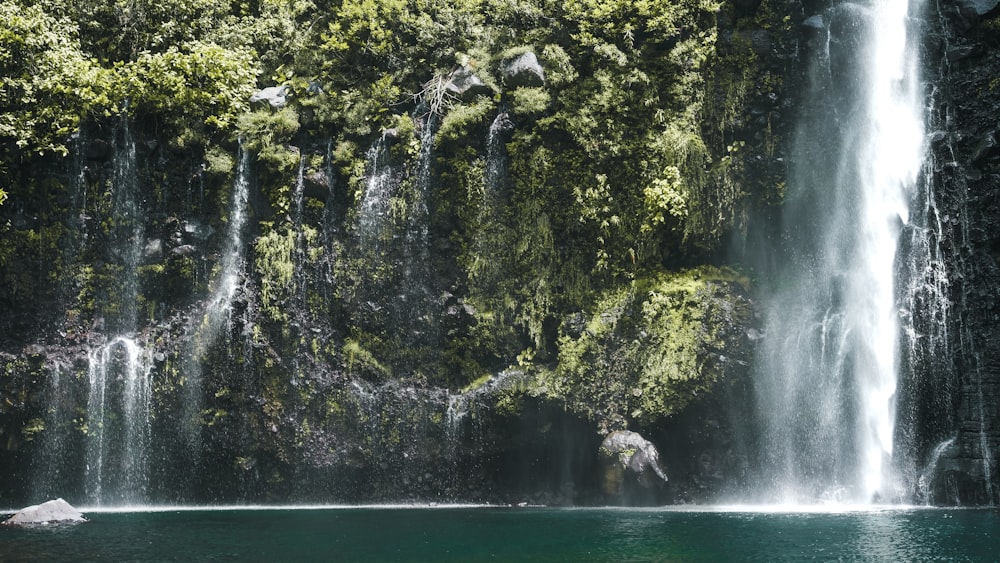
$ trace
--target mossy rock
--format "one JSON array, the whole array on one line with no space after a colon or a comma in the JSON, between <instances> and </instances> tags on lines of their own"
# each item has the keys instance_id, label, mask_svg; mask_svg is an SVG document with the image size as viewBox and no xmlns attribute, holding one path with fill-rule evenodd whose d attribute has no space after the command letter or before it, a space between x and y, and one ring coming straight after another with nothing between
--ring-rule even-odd
<instances>
[{"instance_id":1,"label":"mossy rock","mask_svg":"<svg viewBox=\"0 0 1000 563\"><path fill-rule=\"evenodd\" d=\"M678 413L699 397L710 393L718 383L741 372L748 352L747 333L752 316L750 302L746 295L746 280L733 270L705 266L677 273L657 273L642 277L627 286L605 293L586 315L586 324L581 328L579 315L569 318L560 329L558 361L554 369L538 377L536 393L564 400L569 408L597 422L602 431L621 429L632 423L646 423Z\"/></svg>"}]
</instances>

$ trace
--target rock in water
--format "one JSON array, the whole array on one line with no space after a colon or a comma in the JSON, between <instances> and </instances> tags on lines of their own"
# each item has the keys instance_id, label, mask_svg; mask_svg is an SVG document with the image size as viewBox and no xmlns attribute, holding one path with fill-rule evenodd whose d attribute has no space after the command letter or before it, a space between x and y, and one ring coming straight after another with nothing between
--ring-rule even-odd
<instances>
[{"instance_id":1,"label":"rock in water","mask_svg":"<svg viewBox=\"0 0 1000 563\"><path fill-rule=\"evenodd\" d=\"M607 435L600 447L600 453L605 470L603 491L609 498L630 503L644 500L642 490L649 491L666 482L668 477L659 462L659 453L654 445L636 432L626 431L614 431ZM634 480L625 478L627 474L634 475ZM633 484L638 484L641 488L635 489Z\"/></svg>"},{"instance_id":2,"label":"rock in water","mask_svg":"<svg viewBox=\"0 0 1000 563\"><path fill-rule=\"evenodd\" d=\"M87 521L83 515L63 499L59 498L37 505L24 508L2 523L6 525L14 525L18 526L84 522Z\"/></svg>"}]
</instances>

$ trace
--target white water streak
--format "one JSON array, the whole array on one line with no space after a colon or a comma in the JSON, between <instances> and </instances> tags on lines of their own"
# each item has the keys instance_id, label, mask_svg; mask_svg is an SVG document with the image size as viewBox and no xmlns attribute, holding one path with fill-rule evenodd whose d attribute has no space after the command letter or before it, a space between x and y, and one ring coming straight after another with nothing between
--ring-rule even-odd
<instances>
[{"instance_id":1,"label":"white water streak","mask_svg":"<svg viewBox=\"0 0 1000 563\"><path fill-rule=\"evenodd\" d=\"M924 107L919 79L918 59L915 47L907 35L909 0L880 0L874 5L872 48L867 85L869 128L865 133L867 148L859 153L864 202L860 254L861 261L851 306L854 326L866 327L865 341L869 342L873 363L860 380L861 406L865 422L861 434L862 469L865 498L872 498L887 486L884 463L893 453L894 412L891 407L897 384L897 314L895 306L894 265L901 224L909 220L908 203L924 158Z\"/></svg>"}]
</instances>

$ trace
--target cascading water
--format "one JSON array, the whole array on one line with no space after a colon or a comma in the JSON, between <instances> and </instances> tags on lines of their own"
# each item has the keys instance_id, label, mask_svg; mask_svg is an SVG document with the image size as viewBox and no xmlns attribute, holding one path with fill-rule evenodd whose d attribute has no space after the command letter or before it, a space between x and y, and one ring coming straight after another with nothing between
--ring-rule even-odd
<instances>
[{"instance_id":1,"label":"cascading water","mask_svg":"<svg viewBox=\"0 0 1000 563\"><path fill-rule=\"evenodd\" d=\"M151 392L150 360L145 349L130 338L119 337L90 353L88 374L90 391L87 408L88 412L87 493L89 501L95 504L133 505L145 502L148 484Z\"/></svg>"},{"instance_id":2,"label":"cascading water","mask_svg":"<svg viewBox=\"0 0 1000 563\"><path fill-rule=\"evenodd\" d=\"M219 271L215 281L203 315L187 330L191 336L189 348L184 359L184 365L186 377L184 414L185 426L183 430L191 453L196 453L200 447L200 417L203 401L202 393L203 361L210 348L230 325L232 306L243 272L244 262L243 245L243 231L247 220L251 169L251 153L243 148L241 143L226 234L223 245Z\"/></svg>"},{"instance_id":3,"label":"cascading water","mask_svg":"<svg viewBox=\"0 0 1000 563\"><path fill-rule=\"evenodd\" d=\"M506 195L508 177L507 164L507 155L504 137L513 127L508 111L501 110L489 127L486 143L486 155L484 175L483 213L496 214L498 207Z\"/></svg>"},{"instance_id":4,"label":"cascading water","mask_svg":"<svg viewBox=\"0 0 1000 563\"><path fill-rule=\"evenodd\" d=\"M399 182L397 168L392 165L390 152L392 135L388 132L384 132L368 151L365 187L358 214L358 223L357 232L363 246L378 246L390 225L390 200L394 195Z\"/></svg>"},{"instance_id":5,"label":"cascading water","mask_svg":"<svg viewBox=\"0 0 1000 563\"><path fill-rule=\"evenodd\" d=\"M756 368L756 391L762 429L760 501L814 502L822 499L858 503L892 500L899 494L891 469L897 368L897 316L894 265L901 228L909 221L908 204L921 168L924 136L922 89L914 34L910 32L910 0L875 0L870 7L844 2L813 18L813 29L822 29L812 39L813 57L790 179L784 219L785 242L789 256L776 276L777 288L765 297L767 337Z\"/></svg>"},{"instance_id":6,"label":"cascading water","mask_svg":"<svg viewBox=\"0 0 1000 563\"><path fill-rule=\"evenodd\" d=\"M139 200L139 189L136 148L127 117L123 117L120 122L115 147L112 187L111 220L114 226L111 243L120 267L119 283L109 290L109 298L107 306L108 326L109 333L119 335L134 333L138 326L139 267L144 247L145 218Z\"/></svg>"},{"instance_id":7,"label":"cascading water","mask_svg":"<svg viewBox=\"0 0 1000 563\"><path fill-rule=\"evenodd\" d=\"M108 301L105 306L108 333L114 336L89 352L88 382L86 495L95 504L130 504L145 500L148 477L148 450L150 427L150 363L144 350L135 337L138 327L139 269L144 243L145 218L140 201L136 149L127 118L122 118L116 137L111 201L112 241L119 269L118 284L108 290Z\"/></svg>"}]
</instances>

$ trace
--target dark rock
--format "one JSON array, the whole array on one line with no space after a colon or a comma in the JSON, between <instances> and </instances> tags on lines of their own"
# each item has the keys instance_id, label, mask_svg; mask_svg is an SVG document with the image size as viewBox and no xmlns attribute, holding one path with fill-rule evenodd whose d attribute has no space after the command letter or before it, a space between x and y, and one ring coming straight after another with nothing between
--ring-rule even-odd
<instances>
[{"instance_id":1,"label":"dark rock","mask_svg":"<svg viewBox=\"0 0 1000 563\"><path fill-rule=\"evenodd\" d=\"M734 0L734 5L739 12L744 15L751 15L755 13L759 7L762 0Z\"/></svg>"},{"instance_id":2,"label":"dark rock","mask_svg":"<svg viewBox=\"0 0 1000 563\"><path fill-rule=\"evenodd\" d=\"M996 153L997 146L997 142L994 134L991 132L983 136L979 141L975 147L972 154L972 162L979 162L991 156Z\"/></svg>"},{"instance_id":3,"label":"dark rock","mask_svg":"<svg viewBox=\"0 0 1000 563\"><path fill-rule=\"evenodd\" d=\"M561 329L564 334L574 339L578 338L583 334L586 329L586 319L582 312L576 312L565 317L563 320Z\"/></svg>"},{"instance_id":4,"label":"dark rock","mask_svg":"<svg viewBox=\"0 0 1000 563\"><path fill-rule=\"evenodd\" d=\"M946 11L952 24L959 33L965 33L977 25L979 21L993 12L1000 4L1000 0L958 0L951 5L947 7Z\"/></svg>"},{"instance_id":5,"label":"dark rock","mask_svg":"<svg viewBox=\"0 0 1000 563\"><path fill-rule=\"evenodd\" d=\"M214 231L212 227L193 220L189 220L184 222L183 229L185 235L199 241L204 241L210 238Z\"/></svg>"},{"instance_id":6,"label":"dark rock","mask_svg":"<svg viewBox=\"0 0 1000 563\"><path fill-rule=\"evenodd\" d=\"M111 156L111 148L109 143L100 139L96 139L86 144L84 151L85 156L88 160L101 161L108 160Z\"/></svg>"},{"instance_id":7,"label":"dark rock","mask_svg":"<svg viewBox=\"0 0 1000 563\"><path fill-rule=\"evenodd\" d=\"M506 62L502 69L503 84L509 88L526 87L537 87L544 86L545 82L545 78L544 71L537 59L535 53L528 51Z\"/></svg>"},{"instance_id":8,"label":"dark rock","mask_svg":"<svg viewBox=\"0 0 1000 563\"><path fill-rule=\"evenodd\" d=\"M14 526L23 526L86 522L86 518L62 498L58 498L41 504L28 507L21 510L5 521L3 525Z\"/></svg>"},{"instance_id":9,"label":"dark rock","mask_svg":"<svg viewBox=\"0 0 1000 563\"><path fill-rule=\"evenodd\" d=\"M469 102L473 100L478 96L491 96L493 93L492 89L481 80L470 67L464 66L452 73L450 79L445 87L446 91L463 102Z\"/></svg>"},{"instance_id":10,"label":"dark rock","mask_svg":"<svg viewBox=\"0 0 1000 563\"><path fill-rule=\"evenodd\" d=\"M273 86L261 90L253 94L250 98L250 103L262 103L266 102L269 106L275 109L279 109L285 106L287 103L288 86Z\"/></svg>"},{"instance_id":11,"label":"dark rock","mask_svg":"<svg viewBox=\"0 0 1000 563\"><path fill-rule=\"evenodd\" d=\"M974 13L978 16L985 16L995 9L1000 5L1000 0L959 0L955 3L964 11Z\"/></svg>"}]
</instances>

